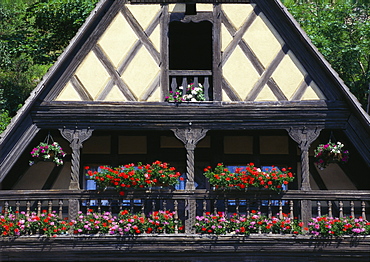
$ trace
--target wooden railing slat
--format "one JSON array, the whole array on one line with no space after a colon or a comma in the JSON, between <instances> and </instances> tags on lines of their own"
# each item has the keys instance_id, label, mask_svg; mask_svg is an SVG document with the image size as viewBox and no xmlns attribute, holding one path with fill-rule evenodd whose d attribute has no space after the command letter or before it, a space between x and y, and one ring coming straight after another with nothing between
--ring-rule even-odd
<instances>
[{"instance_id":1,"label":"wooden railing slat","mask_svg":"<svg viewBox=\"0 0 370 262\"><path fill-rule=\"evenodd\" d=\"M328 201L328 213L329 217L332 217L333 216L332 209L332 201Z\"/></svg>"},{"instance_id":2,"label":"wooden railing slat","mask_svg":"<svg viewBox=\"0 0 370 262\"><path fill-rule=\"evenodd\" d=\"M343 218L343 201L339 201L339 217L342 218Z\"/></svg>"},{"instance_id":3,"label":"wooden railing slat","mask_svg":"<svg viewBox=\"0 0 370 262\"><path fill-rule=\"evenodd\" d=\"M289 201L290 209L290 218L293 219L294 217L294 204L293 200L291 200Z\"/></svg>"},{"instance_id":4,"label":"wooden railing slat","mask_svg":"<svg viewBox=\"0 0 370 262\"><path fill-rule=\"evenodd\" d=\"M361 205L362 211L361 209L362 213L362 218L365 219L366 219L366 206L365 201L362 201Z\"/></svg>"},{"instance_id":5,"label":"wooden railing slat","mask_svg":"<svg viewBox=\"0 0 370 262\"><path fill-rule=\"evenodd\" d=\"M204 82L203 86L204 90L205 100L208 101L210 100L209 95L209 90L210 86L209 82L209 78L207 76L204 78Z\"/></svg>"}]
</instances>

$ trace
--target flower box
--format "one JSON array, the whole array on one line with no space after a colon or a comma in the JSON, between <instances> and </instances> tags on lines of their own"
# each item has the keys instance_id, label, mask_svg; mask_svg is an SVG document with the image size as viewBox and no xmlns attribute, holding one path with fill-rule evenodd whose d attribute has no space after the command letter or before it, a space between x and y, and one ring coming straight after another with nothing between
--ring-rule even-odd
<instances>
[{"instance_id":1,"label":"flower box","mask_svg":"<svg viewBox=\"0 0 370 262\"><path fill-rule=\"evenodd\" d=\"M180 178L181 174L173 167L172 167L167 163L159 161L156 161L151 164L145 164L139 163L136 165L132 163L114 168L107 166L101 166L99 171L93 171L89 170L87 173L90 179L95 181L99 190L105 190L109 188L114 189L123 194L123 190L135 189L162 188L177 185L182 178Z\"/></svg>"},{"instance_id":2,"label":"flower box","mask_svg":"<svg viewBox=\"0 0 370 262\"><path fill-rule=\"evenodd\" d=\"M210 184L217 190L231 190L235 189L242 190L253 189L251 188L258 189L280 191L283 189L283 185L286 185L294 180L293 172L290 172L290 168L287 169L285 168L280 169L276 167L272 167L271 169L260 170L262 169L255 167L253 163L251 163L245 167L239 167L235 169L235 172L232 172L220 162L213 171L210 166L204 169L204 174L208 179Z\"/></svg>"},{"instance_id":3,"label":"flower box","mask_svg":"<svg viewBox=\"0 0 370 262\"><path fill-rule=\"evenodd\" d=\"M193 102L206 101L204 93L204 89L202 85L199 83L196 87L194 83L189 84L185 90L181 85L175 92L171 91L169 92L169 96L165 97L165 101L169 102L173 102L177 103L182 102Z\"/></svg>"}]
</instances>

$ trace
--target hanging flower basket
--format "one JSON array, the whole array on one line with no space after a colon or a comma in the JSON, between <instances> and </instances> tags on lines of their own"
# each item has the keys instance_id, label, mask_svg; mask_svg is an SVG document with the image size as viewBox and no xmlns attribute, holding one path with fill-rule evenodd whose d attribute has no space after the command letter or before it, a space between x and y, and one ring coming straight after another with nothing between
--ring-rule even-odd
<instances>
[{"instance_id":1,"label":"hanging flower basket","mask_svg":"<svg viewBox=\"0 0 370 262\"><path fill-rule=\"evenodd\" d=\"M208 178L210 184L216 189L227 190L234 189L245 190L248 188L267 189L277 191L283 190L283 185L286 185L294 180L293 173L289 171L292 168L284 168L280 169L276 167L273 167L269 169L263 170L259 168L255 167L253 163L251 163L245 167L239 167L235 169L235 172L232 172L226 167L220 162L213 171L210 166L204 169L204 176Z\"/></svg>"},{"instance_id":2,"label":"hanging flower basket","mask_svg":"<svg viewBox=\"0 0 370 262\"><path fill-rule=\"evenodd\" d=\"M314 152L315 162L319 169L322 170L326 168L330 163L345 163L348 161L349 157L349 151L347 150L343 150L344 145L340 142L334 143L330 141L326 144L321 144L316 148Z\"/></svg>"},{"instance_id":3,"label":"hanging flower basket","mask_svg":"<svg viewBox=\"0 0 370 262\"><path fill-rule=\"evenodd\" d=\"M50 145L46 142L41 142L39 145L32 149L31 153L30 153L33 159L33 160L29 162L30 166L40 161L49 161L54 162L57 166L62 165L64 164L63 159L66 155L66 154L61 147L57 142L52 142Z\"/></svg>"},{"instance_id":4,"label":"hanging flower basket","mask_svg":"<svg viewBox=\"0 0 370 262\"><path fill-rule=\"evenodd\" d=\"M107 188L114 188L123 195L123 190L158 187L164 187L173 186L179 183L179 180L182 180L181 175L174 167L170 167L168 163L156 161L151 164L146 164L138 163L136 166L134 163L114 168L107 166L101 166L99 171L94 171L88 170L87 175L88 173L89 178L95 181L99 190L104 190Z\"/></svg>"}]
</instances>

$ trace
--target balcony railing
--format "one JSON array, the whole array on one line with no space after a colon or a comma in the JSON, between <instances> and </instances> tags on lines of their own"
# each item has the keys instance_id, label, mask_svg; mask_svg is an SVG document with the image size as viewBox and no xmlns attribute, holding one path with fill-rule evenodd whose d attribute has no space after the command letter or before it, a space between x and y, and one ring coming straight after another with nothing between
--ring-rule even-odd
<instances>
[{"instance_id":1,"label":"balcony railing","mask_svg":"<svg viewBox=\"0 0 370 262\"><path fill-rule=\"evenodd\" d=\"M194 87L202 86L204 91L205 101L212 101L212 90L211 86L212 80L212 70L169 70L170 82L170 91L175 93L179 88L181 86L185 88L190 84L194 84Z\"/></svg>"},{"instance_id":2,"label":"balcony railing","mask_svg":"<svg viewBox=\"0 0 370 262\"><path fill-rule=\"evenodd\" d=\"M116 215L122 210L127 210L133 213L149 214L153 211L162 210L175 211L177 218L183 221L186 233L193 233L192 227L195 217L203 215L207 212L213 213L222 212L229 214L235 213L248 215L254 210L270 217L277 214L281 215L285 213L292 218L304 219L305 214L311 217L327 215L333 217L343 217L347 216L370 218L370 191L355 191L343 190L329 191L317 190L307 191L291 190L279 193L261 190L251 191L210 191L201 189L195 190L175 190L160 189L156 190L139 190L127 191L125 196L120 196L114 191L101 192L78 190L0 190L0 204L2 212L19 211L41 213L43 209L49 212L56 211L60 217L71 216L70 203L77 202L78 209L85 213L90 208L97 212L109 211Z\"/></svg>"}]
</instances>

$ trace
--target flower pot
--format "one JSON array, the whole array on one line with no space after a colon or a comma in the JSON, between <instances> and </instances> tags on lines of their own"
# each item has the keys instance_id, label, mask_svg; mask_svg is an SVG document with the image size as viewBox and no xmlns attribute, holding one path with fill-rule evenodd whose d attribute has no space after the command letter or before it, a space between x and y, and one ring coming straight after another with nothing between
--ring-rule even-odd
<instances>
[{"instance_id":1,"label":"flower pot","mask_svg":"<svg viewBox=\"0 0 370 262\"><path fill-rule=\"evenodd\" d=\"M57 142L53 142L52 144L49 144L41 142L40 144L31 151L31 156L35 159L34 161L30 161L30 165L32 165L36 162L42 161L49 162L53 162L59 166L59 165L63 165L63 161L62 158L65 157L66 153L65 153Z\"/></svg>"}]
</instances>

